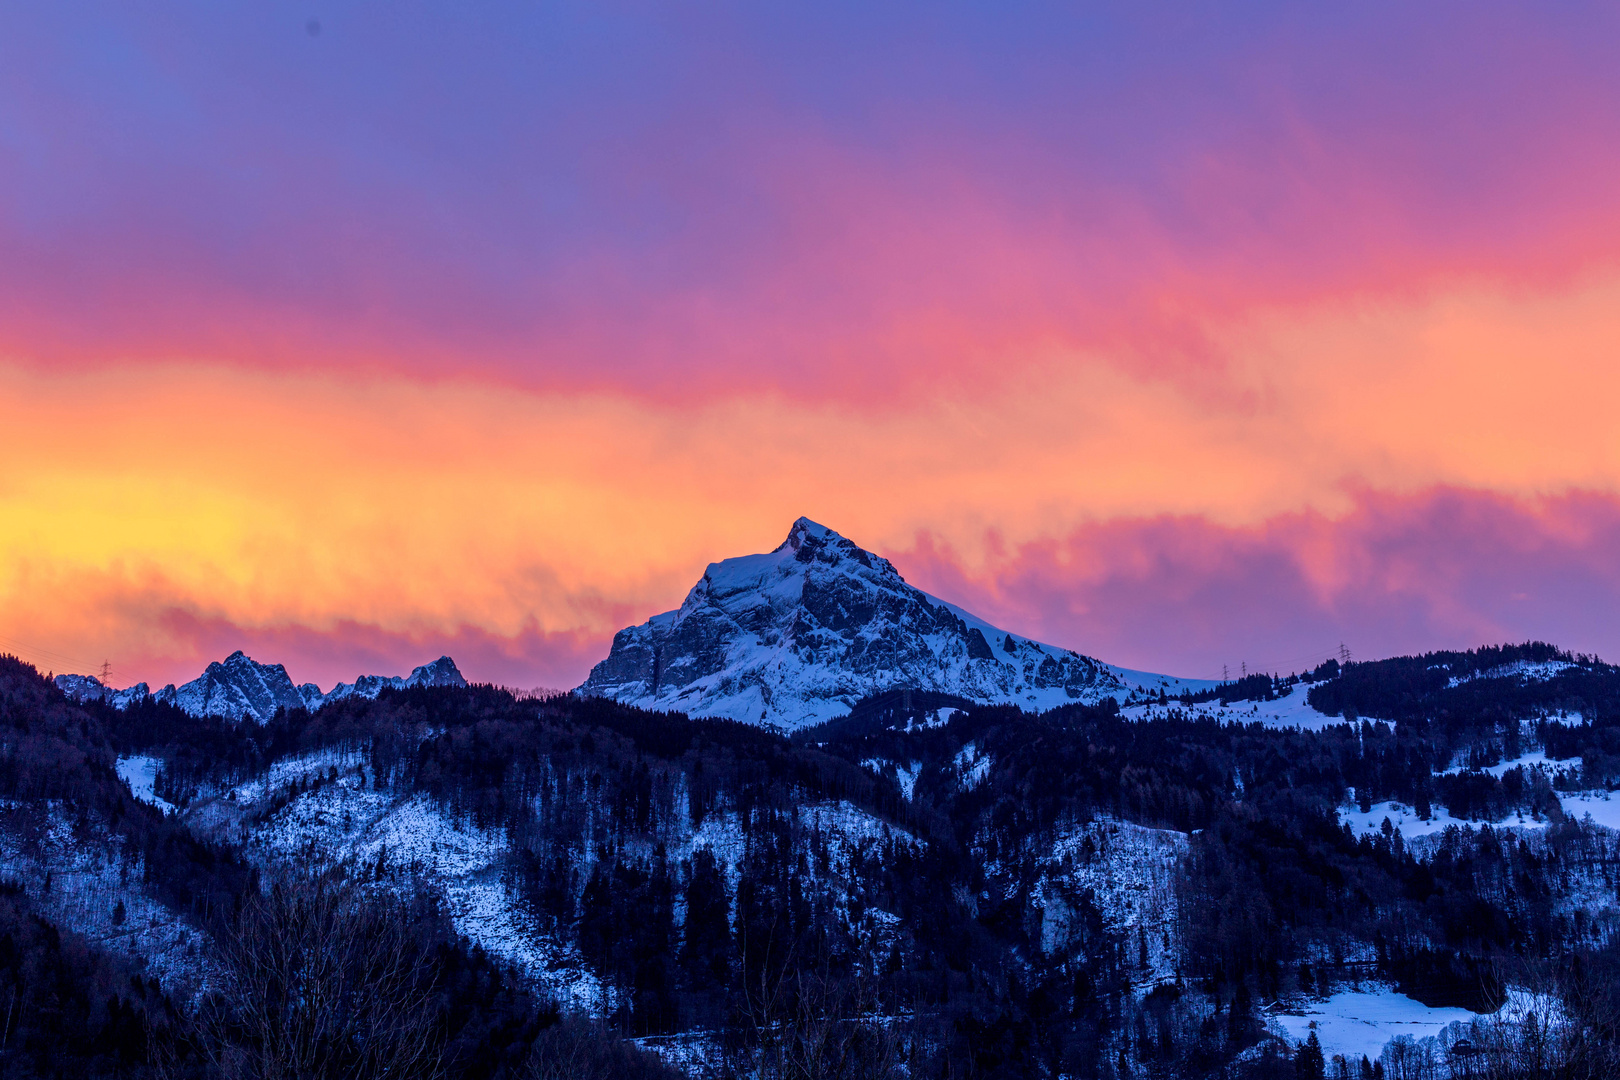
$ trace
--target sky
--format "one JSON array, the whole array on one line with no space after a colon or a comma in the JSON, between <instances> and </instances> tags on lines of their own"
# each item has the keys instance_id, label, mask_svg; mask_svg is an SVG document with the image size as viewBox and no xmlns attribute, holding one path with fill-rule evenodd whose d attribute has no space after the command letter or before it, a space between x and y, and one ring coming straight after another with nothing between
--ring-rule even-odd
<instances>
[{"instance_id":1,"label":"sky","mask_svg":"<svg viewBox=\"0 0 1620 1080\"><path fill-rule=\"evenodd\" d=\"M774 548L802 513L889 557L910 581L1016 632L1132 667L1196 677L1308 667L1344 647L1359 658L1532 639L1620 659L1620 8L1598 3L659 3L158 3L0 4L0 646L52 671L112 669L112 683L183 681L238 647L320 685L453 655L469 678L523 687L577 685L621 628L676 606L710 560Z\"/></svg>"}]
</instances>

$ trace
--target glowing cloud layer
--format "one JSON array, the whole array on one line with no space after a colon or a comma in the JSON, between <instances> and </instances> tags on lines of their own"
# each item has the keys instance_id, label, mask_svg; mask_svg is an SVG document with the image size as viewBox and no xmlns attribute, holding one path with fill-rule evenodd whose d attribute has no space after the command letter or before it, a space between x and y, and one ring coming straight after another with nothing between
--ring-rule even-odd
<instances>
[{"instance_id":1,"label":"glowing cloud layer","mask_svg":"<svg viewBox=\"0 0 1620 1080\"><path fill-rule=\"evenodd\" d=\"M247 646L323 683L452 651L470 676L526 685L574 683L618 627L675 604L709 559L770 547L801 513L893 555L903 572L1024 632L1136 665L1204 675L1223 662L1274 663L1342 637L1367 653L1533 635L1620 655L1589 605L1611 595L1612 506L1620 487L1620 23L1610 7L1482 5L1311 7L817 5L814 9L616 5L344 6L322 17L194 6L0 12L0 642L59 670L113 659L119 681L180 679L223 652Z\"/></svg>"}]
</instances>

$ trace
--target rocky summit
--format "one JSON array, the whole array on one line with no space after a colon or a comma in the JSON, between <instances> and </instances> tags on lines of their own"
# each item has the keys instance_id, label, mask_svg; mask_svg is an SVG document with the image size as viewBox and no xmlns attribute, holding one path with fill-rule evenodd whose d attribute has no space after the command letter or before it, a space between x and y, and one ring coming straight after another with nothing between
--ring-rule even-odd
<instances>
[{"instance_id":1,"label":"rocky summit","mask_svg":"<svg viewBox=\"0 0 1620 1080\"><path fill-rule=\"evenodd\" d=\"M829 529L801 516L775 551L712 563L679 608L617 633L609 656L592 670L579 692L649 708L762 723L794 729L844 714L861 698L894 688L935 690L983 703L1008 703L1042 709L1073 701L1096 701L1151 682L1155 689L1178 681L1121 670L1076 652L1020 638L908 584L892 564Z\"/></svg>"}]
</instances>

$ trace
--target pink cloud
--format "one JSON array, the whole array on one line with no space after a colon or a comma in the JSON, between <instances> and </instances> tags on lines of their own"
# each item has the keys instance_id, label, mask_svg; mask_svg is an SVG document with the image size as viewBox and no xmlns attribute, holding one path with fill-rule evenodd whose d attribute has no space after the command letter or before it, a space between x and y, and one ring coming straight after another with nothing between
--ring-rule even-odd
<instances>
[{"instance_id":1,"label":"pink cloud","mask_svg":"<svg viewBox=\"0 0 1620 1080\"><path fill-rule=\"evenodd\" d=\"M0 349L51 364L204 357L279 368L339 366L478 375L536 386L615 389L673 398L769 388L856 401L998 377L1010 359L1051 343L1109 350L1147 371L1211 362L1209 326L1265 306L1420 293L1459 276L1544 284L1620 258L1619 138L1612 11L1580 4L1528 16L1520 6L1489 4L1183 12L1032 5L1015 14L900 6L885 14L825 5L784 14L726 5L680 15L493 7L486 19L426 11L386 18L360 7L311 40L298 18L208 8L149 22L114 7L90 17L46 5L0 21L0 123L10 150L0 176Z\"/></svg>"}]
</instances>

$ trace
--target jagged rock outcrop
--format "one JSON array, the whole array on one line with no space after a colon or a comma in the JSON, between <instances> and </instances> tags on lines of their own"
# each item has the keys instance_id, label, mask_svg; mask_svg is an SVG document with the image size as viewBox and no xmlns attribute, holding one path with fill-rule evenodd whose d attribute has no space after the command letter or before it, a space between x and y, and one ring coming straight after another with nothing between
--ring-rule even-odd
<instances>
[{"instance_id":1,"label":"jagged rock outcrop","mask_svg":"<svg viewBox=\"0 0 1620 1080\"><path fill-rule=\"evenodd\" d=\"M578 693L608 697L639 706L797 728L843 714L863 696L899 687L935 690L975 700L1047 708L1073 700L1095 700L1128 690L1130 674L1078 653L1019 638L907 584L892 564L825 527L800 517L776 551L712 563L680 608L617 633L609 657L596 666Z\"/></svg>"},{"instance_id":2,"label":"jagged rock outcrop","mask_svg":"<svg viewBox=\"0 0 1620 1080\"><path fill-rule=\"evenodd\" d=\"M443 656L432 663L416 667L408 677L367 675L361 676L353 683L339 683L334 689L323 696L321 704L354 695L373 699L384 689L401 689L418 686L467 686L466 682L452 659L448 656Z\"/></svg>"}]
</instances>

